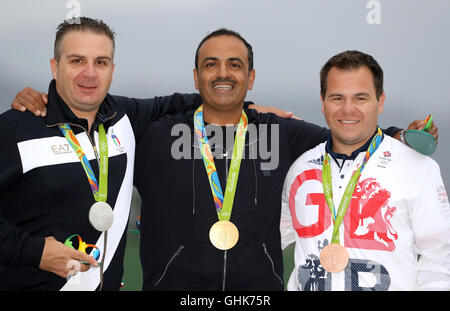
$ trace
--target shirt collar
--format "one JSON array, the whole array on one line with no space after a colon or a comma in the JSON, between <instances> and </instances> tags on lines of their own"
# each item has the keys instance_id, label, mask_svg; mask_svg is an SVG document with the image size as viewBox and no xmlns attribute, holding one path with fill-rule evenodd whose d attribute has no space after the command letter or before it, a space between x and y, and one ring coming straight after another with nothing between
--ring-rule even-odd
<instances>
[{"instance_id":1,"label":"shirt collar","mask_svg":"<svg viewBox=\"0 0 450 311\"><path fill-rule=\"evenodd\" d=\"M343 154L337 153L332 150L332 137L330 136L327 141L325 147L325 151L337 162L338 159L345 161L346 160L355 160L358 155L362 152L363 152L367 151L371 142L373 138L376 134L377 133L377 129L376 129L373 135L368 139L364 145L357 149L352 152L350 156Z\"/></svg>"}]
</instances>

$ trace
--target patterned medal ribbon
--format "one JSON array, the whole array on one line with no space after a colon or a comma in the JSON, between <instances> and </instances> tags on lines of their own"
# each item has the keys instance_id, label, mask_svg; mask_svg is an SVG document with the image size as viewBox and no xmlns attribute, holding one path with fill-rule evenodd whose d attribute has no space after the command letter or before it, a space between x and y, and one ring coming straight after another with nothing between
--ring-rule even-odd
<instances>
[{"instance_id":1,"label":"patterned medal ribbon","mask_svg":"<svg viewBox=\"0 0 450 311\"><path fill-rule=\"evenodd\" d=\"M79 142L68 124L60 124L59 127L61 131L75 152L80 161L85 172L93 193L95 201L100 202L106 202L107 198L107 190L108 168L108 148L105 130L103 124L99 124L99 139L100 159L99 163L100 167L99 169L100 183L98 183L91 166Z\"/></svg>"},{"instance_id":2,"label":"patterned medal ribbon","mask_svg":"<svg viewBox=\"0 0 450 311\"><path fill-rule=\"evenodd\" d=\"M244 148L246 131L247 131L248 120L244 110L242 113L236 133L232 157L224 197L214 162L211 150L209 145L203 118L203 105L201 105L194 114L194 127L209 181L212 194L219 220L228 220L230 219L236 188L242 156Z\"/></svg>"},{"instance_id":3,"label":"patterned medal ribbon","mask_svg":"<svg viewBox=\"0 0 450 311\"><path fill-rule=\"evenodd\" d=\"M333 200L331 176L330 158L326 152L322 168L322 181L325 198L333 216L333 221L334 225L331 243L339 244L339 228L343 220L360 176L368 161L373 154L382 142L384 135L379 125L377 128L377 132L373 138L368 149L365 154L363 161L361 165L356 172L354 172L346 188L341 200L337 214Z\"/></svg>"}]
</instances>

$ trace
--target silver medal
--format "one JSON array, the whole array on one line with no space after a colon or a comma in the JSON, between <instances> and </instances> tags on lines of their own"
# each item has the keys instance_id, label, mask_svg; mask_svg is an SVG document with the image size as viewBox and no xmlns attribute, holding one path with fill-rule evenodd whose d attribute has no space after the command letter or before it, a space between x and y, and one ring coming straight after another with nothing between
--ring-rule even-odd
<instances>
[{"instance_id":1,"label":"silver medal","mask_svg":"<svg viewBox=\"0 0 450 311\"><path fill-rule=\"evenodd\" d=\"M108 203L104 202L97 202L90 207L89 216L89 220L92 226L97 230L101 232L107 231L112 226L114 219L114 215L113 211L111 207Z\"/></svg>"}]
</instances>

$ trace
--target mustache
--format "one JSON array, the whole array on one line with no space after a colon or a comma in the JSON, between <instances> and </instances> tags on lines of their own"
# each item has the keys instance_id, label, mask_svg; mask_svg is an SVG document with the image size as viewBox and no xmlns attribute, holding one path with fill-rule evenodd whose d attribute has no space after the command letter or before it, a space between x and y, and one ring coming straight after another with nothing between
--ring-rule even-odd
<instances>
[{"instance_id":1,"label":"mustache","mask_svg":"<svg viewBox=\"0 0 450 311\"><path fill-rule=\"evenodd\" d=\"M234 84L233 85L233 86L237 84L237 81L234 80L230 78L218 78L214 80L209 84L213 85L219 83L226 83L226 82Z\"/></svg>"}]
</instances>

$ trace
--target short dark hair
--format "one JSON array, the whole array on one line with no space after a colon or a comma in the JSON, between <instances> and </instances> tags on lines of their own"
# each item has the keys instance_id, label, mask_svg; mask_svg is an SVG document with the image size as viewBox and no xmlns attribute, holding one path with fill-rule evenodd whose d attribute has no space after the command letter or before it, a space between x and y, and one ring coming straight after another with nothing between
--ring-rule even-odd
<instances>
[{"instance_id":1,"label":"short dark hair","mask_svg":"<svg viewBox=\"0 0 450 311\"><path fill-rule=\"evenodd\" d=\"M253 50L251 45L237 32L225 28L221 28L207 35L200 43L197 48L195 56L195 67L198 71L198 61L199 51L202 45L208 40L214 37L222 36L224 35L233 36L239 39L243 42L247 49L248 54L249 72L253 69Z\"/></svg>"},{"instance_id":2,"label":"short dark hair","mask_svg":"<svg viewBox=\"0 0 450 311\"><path fill-rule=\"evenodd\" d=\"M360 67L364 66L368 67L371 72L373 76L373 80L376 93L377 101L383 92L383 71L379 64L372 56L359 51L353 50L349 50L338 54L329 59L326 63L322 68L320 72L320 80L321 94L322 98L326 98L325 97L327 86L327 80L328 74L331 68L334 67L341 70L348 71L358 70Z\"/></svg>"},{"instance_id":3,"label":"short dark hair","mask_svg":"<svg viewBox=\"0 0 450 311\"><path fill-rule=\"evenodd\" d=\"M62 50L61 43L63 38L68 32L73 31L86 31L93 32L99 34L103 34L110 38L113 44L113 54L114 56L115 42L115 32L111 30L109 26L101 20L89 18L90 17L78 17L74 18L68 19L58 25L55 39L54 48L54 57L58 62L61 56Z\"/></svg>"}]
</instances>

